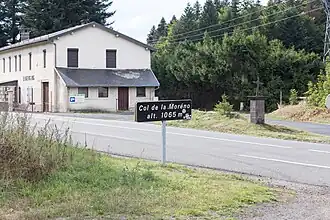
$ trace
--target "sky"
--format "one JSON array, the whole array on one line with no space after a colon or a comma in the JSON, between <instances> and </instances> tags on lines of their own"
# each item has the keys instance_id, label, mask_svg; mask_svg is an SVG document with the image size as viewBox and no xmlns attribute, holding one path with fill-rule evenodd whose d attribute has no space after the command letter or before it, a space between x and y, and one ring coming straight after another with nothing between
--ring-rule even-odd
<instances>
[{"instance_id":1,"label":"sky","mask_svg":"<svg viewBox=\"0 0 330 220\"><path fill-rule=\"evenodd\" d=\"M188 2L192 3L193 5L196 0L113 0L112 10L116 10L116 14L110 19L115 22L113 25L114 30L118 31L145 43L146 41L147 35L153 25L158 25L159 21L163 16L168 22L174 14L179 18L183 12ZM198 0L203 5L206 0Z\"/></svg>"}]
</instances>

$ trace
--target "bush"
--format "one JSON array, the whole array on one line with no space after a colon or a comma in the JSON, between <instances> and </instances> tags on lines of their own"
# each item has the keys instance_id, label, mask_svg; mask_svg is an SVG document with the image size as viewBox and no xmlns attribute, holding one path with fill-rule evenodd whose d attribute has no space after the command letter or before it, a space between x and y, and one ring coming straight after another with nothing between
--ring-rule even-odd
<instances>
[{"instance_id":1,"label":"bush","mask_svg":"<svg viewBox=\"0 0 330 220\"><path fill-rule=\"evenodd\" d=\"M51 127L48 122L45 126L41 127L34 126L32 125L29 117L25 114L21 115L17 114L1 113L0 118L0 180L9 183L14 180L23 179L29 181L38 181L52 172L68 165L73 152L68 150L68 147L72 145L67 130L63 135L57 127Z\"/></svg>"},{"instance_id":2,"label":"bush","mask_svg":"<svg viewBox=\"0 0 330 220\"><path fill-rule=\"evenodd\" d=\"M299 103L298 100L298 94L296 90L295 89L291 89L290 91L290 95L289 99L290 105L297 105Z\"/></svg>"},{"instance_id":3,"label":"bush","mask_svg":"<svg viewBox=\"0 0 330 220\"><path fill-rule=\"evenodd\" d=\"M314 85L311 81L308 85L308 90L306 94L307 96L307 101L310 105L318 107L325 107L325 102L327 97L330 93L330 64L327 64L326 69L326 75L325 73L321 73L318 77L318 79L316 83Z\"/></svg>"},{"instance_id":4,"label":"bush","mask_svg":"<svg viewBox=\"0 0 330 220\"><path fill-rule=\"evenodd\" d=\"M215 111L219 114L223 116L230 117L232 116L233 107L234 106L230 104L228 100L228 98L225 94L223 96L222 94L222 99L221 103L220 101L215 105L214 110Z\"/></svg>"}]
</instances>

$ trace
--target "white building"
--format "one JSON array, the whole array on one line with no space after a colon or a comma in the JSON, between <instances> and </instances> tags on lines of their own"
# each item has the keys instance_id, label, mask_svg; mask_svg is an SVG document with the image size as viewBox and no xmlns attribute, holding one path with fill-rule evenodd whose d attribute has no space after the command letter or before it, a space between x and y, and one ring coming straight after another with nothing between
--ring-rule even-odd
<instances>
[{"instance_id":1,"label":"white building","mask_svg":"<svg viewBox=\"0 0 330 220\"><path fill-rule=\"evenodd\" d=\"M151 69L151 52L153 48L127 36L94 22L87 24L81 25L32 39L27 39L12 45L0 48L0 102L8 101L6 90L11 86L14 90L14 101L17 109L24 109L42 112L66 112L72 110L98 110L109 111L132 110L138 100L155 100L155 90L159 87L159 83Z\"/></svg>"}]
</instances>

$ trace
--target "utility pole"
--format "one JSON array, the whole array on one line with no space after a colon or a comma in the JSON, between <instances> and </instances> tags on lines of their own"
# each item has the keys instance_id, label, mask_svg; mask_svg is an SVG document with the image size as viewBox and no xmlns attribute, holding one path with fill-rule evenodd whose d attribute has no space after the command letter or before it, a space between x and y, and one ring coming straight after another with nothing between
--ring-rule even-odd
<instances>
[{"instance_id":1,"label":"utility pole","mask_svg":"<svg viewBox=\"0 0 330 220\"><path fill-rule=\"evenodd\" d=\"M324 7L324 8L326 15L327 20L326 21L325 38L324 43L324 47L323 62L326 62L327 56L329 55L330 51L330 0L322 0Z\"/></svg>"}]
</instances>

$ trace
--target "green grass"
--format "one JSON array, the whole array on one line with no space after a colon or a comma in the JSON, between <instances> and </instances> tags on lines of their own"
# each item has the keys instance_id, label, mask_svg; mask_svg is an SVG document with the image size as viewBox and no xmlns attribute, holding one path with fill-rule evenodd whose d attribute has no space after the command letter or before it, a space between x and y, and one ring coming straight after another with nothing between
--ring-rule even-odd
<instances>
[{"instance_id":1,"label":"green grass","mask_svg":"<svg viewBox=\"0 0 330 220\"><path fill-rule=\"evenodd\" d=\"M93 219L103 217L107 219L149 219L168 219L172 217L179 219L187 219L191 217L199 217L196 219L218 219L223 216L230 217L245 207L255 204L276 201L279 191L270 188L260 183L249 180L237 175L222 174L217 172L198 169L190 169L184 166L172 165L162 166L156 163L130 159L119 159L83 150L75 150L72 164L68 167L52 173L42 180L36 183L20 180L16 181L9 186L5 186L4 181L0 182L0 213L1 219L25 219L38 220L62 218L69 219Z\"/></svg>"},{"instance_id":2,"label":"green grass","mask_svg":"<svg viewBox=\"0 0 330 220\"><path fill-rule=\"evenodd\" d=\"M169 121L167 125L178 127L200 129L221 132L254 136L275 138L289 140L293 140L310 142L317 143L330 143L330 137L314 134L282 126L271 125L267 124L261 125L256 125L249 122L247 118L237 114L237 117L232 118L221 116L214 112L194 111L193 112L192 120L188 121Z\"/></svg>"}]
</instances>

